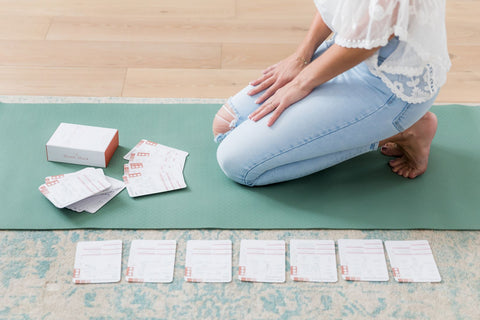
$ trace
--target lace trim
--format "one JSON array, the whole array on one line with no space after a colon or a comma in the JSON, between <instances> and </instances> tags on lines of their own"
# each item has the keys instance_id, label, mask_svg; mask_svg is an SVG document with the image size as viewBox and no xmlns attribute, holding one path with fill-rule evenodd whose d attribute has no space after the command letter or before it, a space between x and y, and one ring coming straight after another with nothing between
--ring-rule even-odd
<instances>
[{"instance_id":1,"label":"lace trim","mask_svg":"<svg viewBox=\"0 0 480 320\"><path fill-rule=\"evenodd\" d=\"M387 74L375 67L369 66L370 71L375 75L378 76L397 97L409 103L422 103L432 98L441 87L435 82L435 69L430 65L426 65L423 75L411 77L395 74L393 74L390 79Z\"/></svg>"},{"instance_id":2,"label":"lace trim","mask_svg":"<svg viewBox=\"0 0 480 320\"><path fill-rule=\"evenodd\" d=\"M373 40L369 40L361 39L363 40L352 39L348 39L342 38L337 35L335 39L335 43L340 46L348 48L358 48L371 49L377 47L385 46L388 42L388 37Z\"/></svg>"},{"instance_id":3,"label":"lace trim","mask_svg":"<svg viewBox=\"0 0 480 320\"><path fill-rule=\"evenodd\" d=\"M395 61L389 61L388 58L383 62L381 66L377 66L378 60L378 51L366 61L367 65L372 73L380 78L395 95L401 99L409 103L422 103L432 98L446 81L446 74L451 65L450 61L437 60L437 61L419 66L408 66L395 64ZM388 37L369 41L363 40L354 40L342 38L337 35L335 38L335 43L341 46L351 48L363 48L367 49L385 45L388 41ZM410 42L410 46L418 57L423 61L428 60L428 54L424 52L418 44ZM404 30L399 29L394 32L401 39ZM386 33L390 35L393 33Z\"/></svg>"}]
</instances>

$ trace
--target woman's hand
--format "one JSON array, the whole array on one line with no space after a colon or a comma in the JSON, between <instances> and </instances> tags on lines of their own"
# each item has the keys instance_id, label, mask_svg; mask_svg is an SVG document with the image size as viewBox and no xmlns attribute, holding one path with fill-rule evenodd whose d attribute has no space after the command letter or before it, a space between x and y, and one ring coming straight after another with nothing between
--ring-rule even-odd
<instances>
[{"instance_id":1,"label":"woman's hand","mask_svg":"<svg viewBox=\"0 0 480 320\"><path fill-rule=\"evenodd\" d=\"M254 95L264 90L267 90L254 102L259 103L262 103L273 95L281 88L294 79L308 63L305 59L294 54L276 64L269 67L262 72L264 74L259 78L249 83L256 87L247 93L250 95Z\"/></svg>"},{"instance_id":2,"label":"woman's hand","mask_svg":"<svg viewBox=\"0 0 480 320\"><path fill-rule=\"evenodd\" d=\"M249 115L249 119L256 122L272 112L272 115L267 124L268 126L272 126L278 118L283 112L286 109L296 102L304 98L314 89L301 84L303 83L297 79L289 82L285 85L279 89L258 108L253 113Z\"/></svg>"},{"instance_id":3,"label":"woman's hand","mask_svg":"<svg viewBox=\"0 0 480 320\"><path fill-rule=\"evenodd\" d=\"M356 65L371 56L378 48L367 49L357 48L347 48L334 44L327 50L300 72L299 72L295 78L276 90L266 100L262 105L249 116L251 120L256 121L273 112L271 119L269 119L268 126L271 126L278 118L282 114L284 110L294 103L302 99L310 93L314 88L319 86Z\"/></svg>"}]
</instances>

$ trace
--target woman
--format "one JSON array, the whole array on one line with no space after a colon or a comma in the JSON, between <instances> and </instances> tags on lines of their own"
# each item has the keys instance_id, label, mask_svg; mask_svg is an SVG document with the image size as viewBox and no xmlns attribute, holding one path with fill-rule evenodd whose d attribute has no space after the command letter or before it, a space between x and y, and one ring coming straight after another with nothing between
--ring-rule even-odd
<instances>
[{"instance_id":1,"label":"woman","mask_svg":"<svg viewBox=\"0 0 480 320\"><path fill-rule=\"evenodd\" d=\"M430 147L437 128L437 120L434 114L428 111L445 81L450 62L446 45L445 16L445 0L315 0L318 11L304 40L293 55L264 70L263 75L233 97L218 111L212 124L216 141L220 142L216 157L224 173L236 182L250 186L264 185L298 178L321 170L380 147L383 154L397 157L389 162L394 173L407 178L414 178L424 173L427 168ZM327 39L333 32L333 38Z\"/></svg>"}]
</instances>

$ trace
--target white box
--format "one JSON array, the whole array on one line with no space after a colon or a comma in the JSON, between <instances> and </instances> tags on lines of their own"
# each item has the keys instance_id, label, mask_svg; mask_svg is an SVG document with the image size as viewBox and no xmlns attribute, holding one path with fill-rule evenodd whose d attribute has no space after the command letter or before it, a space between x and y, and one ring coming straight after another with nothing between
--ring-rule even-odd
<instances>
[{"instance_id":1,"label":"white box","mask_svg":"<svg viewBox=\"0 0 480 320\"><path fill-rule=\"evenodd\" d=\"M100 167L106 167L119 144L118 130L114 129L73 124L65 123L61 123L49 140L46 145L47 161L53 161Z\"/></svg>"}]
</instances>

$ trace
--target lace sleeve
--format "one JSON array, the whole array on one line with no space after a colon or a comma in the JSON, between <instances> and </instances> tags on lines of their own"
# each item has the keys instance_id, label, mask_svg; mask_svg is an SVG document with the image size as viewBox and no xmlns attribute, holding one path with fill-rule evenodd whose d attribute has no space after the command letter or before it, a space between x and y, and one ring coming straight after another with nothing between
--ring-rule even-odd
<instances>
[{"instance_id":1,"label":"lace sleeve","mask_svg":"<svg viewBox=\"0 0 480 320\"><path fill-rule=\"evenodd\" d=\"M422 102L434 96L445 82L447 73L451 65L448 53L445 23L445 0L314 0L320 14L325 22L335 34L335 44L345 47L369 49L386 45L393 34L399 38L399 44L397 48L381 65L377 64L378 52L369 58L366 62L371 72L380 77L394 93L405 101L413 103Z\"/></svg>"},{"instance_id":2,"label":"lace sleeve","mask_svg":"<svg viewBox=\"0 0 480 320\"><path fill-rule=\"evenodd\" d=\"M316 4L325 21L336 34L336 38L335 42L339 45L351 48L362 48L369 49L386 45L390 36L394 34L402 38L407 36L408 21L409 13L408 1L390 0L349 0L339 1L315 0Z\"/></svg>"}]
</instances>

